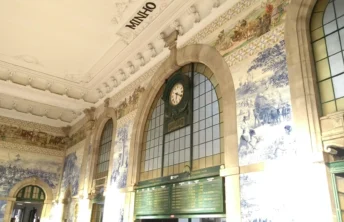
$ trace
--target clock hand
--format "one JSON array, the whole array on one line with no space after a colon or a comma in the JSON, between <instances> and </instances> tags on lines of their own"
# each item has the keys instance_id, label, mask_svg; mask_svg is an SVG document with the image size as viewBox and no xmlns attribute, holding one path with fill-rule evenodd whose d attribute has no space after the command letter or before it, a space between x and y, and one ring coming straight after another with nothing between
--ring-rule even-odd
<instances>
[{"instance_id":1,"label":"clock hand","mask_svg":"<svg viewBox=\"0 0 344 222\"><path fill-rule=\"evenodd\" d=\"M182 95L178 93L175 93L176 95L182 97Z\"/></svg>"}]
</instances>

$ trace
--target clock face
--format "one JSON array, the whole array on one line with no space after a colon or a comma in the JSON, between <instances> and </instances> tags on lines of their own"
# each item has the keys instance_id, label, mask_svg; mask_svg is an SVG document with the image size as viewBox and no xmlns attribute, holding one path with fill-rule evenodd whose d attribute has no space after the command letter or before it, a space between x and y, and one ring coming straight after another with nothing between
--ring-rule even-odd
<instances>
[{"instance_id":1,"label":"clock face","mask_svg":"<svg viewBox=\"0 0 344 222\"><path fill-rule=\"evenodd\" d=\"M173 87L170 93L170 98L169 96L170 104L173 105L174 105L174 106L179 104L183 97L184 93L184 88L182 84L180 83L176 83Z\"/></svg>"}]
</instances>

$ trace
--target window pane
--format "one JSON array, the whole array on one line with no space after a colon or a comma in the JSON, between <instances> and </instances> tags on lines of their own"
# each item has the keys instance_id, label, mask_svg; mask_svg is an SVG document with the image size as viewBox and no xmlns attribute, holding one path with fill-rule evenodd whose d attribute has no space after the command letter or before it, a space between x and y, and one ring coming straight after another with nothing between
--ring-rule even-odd
<instances>
[{"instance_id":1,"label":"window pane","mask_svg":"<svg viewBox=\"0 0 344 222\"><path fill-rule=\"evenodd\" d=\"M335 97L337 98L344 97L344 76L343 74L333 78L334 89L335 93Z\"/></svg>"},{"instance_id":2,"label":"window pane","mask_svg":"<svg viewBox=\"0 0 344 222\"><path fill-rule=\"evenodd\" d=\"M213 143L213 150L214 154L216 154L220 153L220 139L216 139L218 140L214 140Z\"/></svg>"},{"instance_id":3,"label":"window pane","mask_svg":"<svg viewBox=\"0 0 344 222\"><path fill-rule=\"evenodd\" d=\"M333 76L338 74L344 71L344 65L343 60L342 53L338 53L330 57L329 58L330 65L331 71L331 75Z\"/></svg>"},{"instance_id":4,"label":"window pane","mask_svg":"<svg viewBox=\"0 0 344 222\"><path fill-rule=\"evenodd\" d=\"M313 33L311 33L312 41L313 41L317 40L323 37L324 35L324 31L322 27L320 28L319 28L311 32Z\"/></svg>"},{"instance_id":5,"label":"window pane","mask_svg":"<svg viewBox=\"0 0 344 222\"><path fill-rule=\"evenodd\" d=\"M213 146L212 148L213 142L211 141L209 142L207 142L206 145L206 156L211 156L213 153Z\"/></svg>"},{"instance_id":6,"label":"window pane","mask_svg":"<svg viewBox=\"0 0 344 222\"><path fill-rule=\"evenodd\" d=\"M337 99L336 102L338 112L339 111L343 111L344 109L344 98L340 98L342 99Z\"/></svg>"},{"instance_id":7,"label":"window pane","mask_svg":"<svg viewBox=\"0 0 344 222\"><path fill-rule=\"evenodd\" d=\"M324 102L329 101L334 99L332 83L331 79L327 80L326 80L319 83L319 87L320 91L321 101Z\"/></svg>"},{"instance_id":8,"label":"window pane","mask_svg":"<svg viewBox=\"0 0 344 222\"><path fill-rule=\"evenodd\" d=\"M325 24L335 19L335 15L334 10L333 3L329 3L325 11L323 19L323 23Z\"/></svg>"},{"instance_id":9,"label":"window pane","mask_svg":"<svg viewBox=\"0 0 344 222\"><path fill-rule=\"evenodd\" d=\"M326 37L326 43L327 47L328 55L332 55L340 51L341 49L339 37L338 32L336 32Z\"/></svg>"},{"instance_id":10,"label":"window pane","mask_svg":"<svg viewBox=\"0 0 344 222\"><path fill-rule=\"evenodd\" d=\"M182 151L179 151L179 157L180 163L184 162L185 160L185 155L184 150L180 150Z\"/></svg>"},{"instance_id":11,"label":"window pane","mask_svg":"<svg viewBox=\"0 0 344 222\"><path fill-rule=\"evenodd\" d=\"M179 152L175 152L174 155L174 164L179 164L180 163L179 160Z\"/></svg>"},{"instance_id":12,"label":"window pane","mask_svg":"<svg viewBox=\"0 0 344 222\"><path fill-rule=\"evenodd\" d=\"M330 77L330 71L329 66L328 59L324 59L316 63L316 65L318 81L320 81L329 77Z\"/></svg>"},{"instance_id":13,"label":"window pane","mask_svg":"<svg viewBox=\"0 0 344 222\"><path fill-rule=\"evenodd\" d=\"M336 110L335 102L334 101L330 101L332 102L329 102L322 104L322 107L323 115L325 115L335 112Z\"/></svg>"},{"instance_id":14,"label":"window pane","mask_svg":"<svg viewBox=\"0 0 344 222\"><path fill-rule=\"evenodd\" d=\"M320 39L322 40L319 40L313 43L313 49L315 61L318 61L322 59L326 58L327 55L326 48L325 40L324 39Z\"/></svg>"},{"instance_id":15,"label":"window pane","mask_svg":"<svg viewBox=\"0 0 344 222\"><path fill-rule=\"evenodd\" d=\"M337 30L337 22L335 21L333 21L329 23L324 26L324 31L325 35L329 34Z\"/></svg>"},{"instance_id":16,"label":"window pane","mask_svg":"<svg viewBox=\"0 0 344 222\"><path fill-rule=\"evenodd\" d=\"M339 28L340 28L344 27L344 16L341 17L337 19L338 27Z\"/></svg>"},{"instance_id":17,"label":"window pane","mask_svg":"<svg viewBox=\"0 0 344 222\"><path fill-rule=\"evenodd\" d=\"M337 0L334 2L335 6L336 16L337 18L343 15L344 15L344 1L342 0Z\"/></svg>"},{"instance_id":18,"label":"window pane","mask_svg":"<svg viewBox=\"0 0 344 222\"><path fill-rule=\"evenodd\" d=\"M193 146L193 159L198 159L199 157L199 146L195 145L197 146Z\"/></svg>"},{"instance_id":19,"label":"window pane","mask_svg":"<svg viewBox=\"0 0 344 222\"><path fill-rule=\"evenodd\" d=\"M314 13L312 16L311 23L311 29L312 31L318 28L320 28L323 24L323 20L322 22L323 17L323 13L321 12L316 12L318 13Z\"/></svg>"},{"instance_id":20,"label":"window pane","mask_svg":"<svg viewBox=\"0 0 344 222\"><path fill-rule=\"evenodd\" d=\"M185 152L184 161L189 161L190 159L190 148L186 149L185 148Z\"/></svg>"},{"instance_id":21,"label":"window pane","mask_svg":"<svg viewBox=\"0 0 344 222\"><path fill-rule=\"evenodd\" d=\"M199 158L201 158L205 157L205 144L201 144L199 147Z\"/></svg>"}]
</instances>

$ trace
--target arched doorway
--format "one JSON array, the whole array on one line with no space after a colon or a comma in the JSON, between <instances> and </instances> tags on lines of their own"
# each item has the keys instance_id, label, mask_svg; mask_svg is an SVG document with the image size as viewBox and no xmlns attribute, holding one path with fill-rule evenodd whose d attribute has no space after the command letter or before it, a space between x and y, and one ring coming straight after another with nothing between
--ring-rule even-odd
<instances>
[{"instance_id":1,"label":"arched doorway","mask_svg":"<svg viewBox=\"0 0 344 222\"><path fill-rule=\"evenodd\" d=\"M17 222L30 222L39 221L37 220L41 218L41 216L46 195L42 188L38 186L34 185L29 185L20 189L18 193L16 195L16 201L13 208L11 218L12 220L15 219L14 221Z\"/></svg>"},{"instance_id":2,"label":"arched doorway","mask_svg":"<svg viewBox=\"0 0 344 222\"><path fill-rule=\"evenodd\" d=\"M30 186L36 186L42 189L44 193L44 201L41 202L43 206L41 212L40 219L46 219L49 217L53 199L54 199L52 188L46 183L39 178L37 177L32 177L23 180L16 184L10 191L8 197L5 213L4 217L4 221L11 221L11 217L14 209L17 202L17 196L21 190L25 187Z\"/></svg>"}]
</instances>

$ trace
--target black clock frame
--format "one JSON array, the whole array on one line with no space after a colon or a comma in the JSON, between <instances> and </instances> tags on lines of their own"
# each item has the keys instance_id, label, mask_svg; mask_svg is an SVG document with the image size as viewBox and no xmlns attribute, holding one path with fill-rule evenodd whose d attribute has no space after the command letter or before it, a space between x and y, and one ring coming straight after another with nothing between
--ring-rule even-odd
<instances>
[{"instance_id":1,"label":"black clock frame","mask_svg":"<svg viewBox=\"0 0 344 222\"><path fill-rule=\"evenodd\" d=\"M191 79L186 74L176 73L167 80L166 83L162 98L165 103L165 109L164 134L171 132L188 125L191 123L191 105L192 87L192 83ZM172 105L170 102L170 96L172 88L178 83L182 84L184 89L184 93L182 98L180 102L176 105Z\"/></svg>"}]
</instances>

